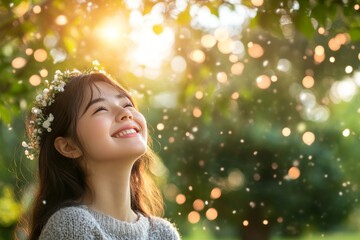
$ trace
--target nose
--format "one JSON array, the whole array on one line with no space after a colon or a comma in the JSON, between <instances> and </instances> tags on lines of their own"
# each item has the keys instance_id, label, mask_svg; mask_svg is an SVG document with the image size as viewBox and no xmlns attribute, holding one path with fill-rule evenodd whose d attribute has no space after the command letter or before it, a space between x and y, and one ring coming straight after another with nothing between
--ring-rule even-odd
<instances>
[{"instance_id":1,"label":"nose","mask_svg":"<svg viewBox=\"0 0 360 240\"><path fill-rule=\"evenodd\" d=\"M132 120L133 118L133 116L130 110L126 108L121 108L118 112L118 114L117 114L115 119L117 122L125 120Z\"/></svg>"}]
</instances>

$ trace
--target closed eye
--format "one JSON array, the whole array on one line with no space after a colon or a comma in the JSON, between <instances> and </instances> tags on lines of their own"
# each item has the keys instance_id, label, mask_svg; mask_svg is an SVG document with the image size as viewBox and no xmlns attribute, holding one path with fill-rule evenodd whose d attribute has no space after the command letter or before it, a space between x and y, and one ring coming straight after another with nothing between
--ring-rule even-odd
<instances>
[{"instance_id":1,"label":"closed eye","mask_svg":"<svg viewBox=\"0 0 360 240\"><path fill-rule=\"evenodd\" d=\"M98 106L100 107L96 108L95 112L92 114L95 114L101 111L107 111L107 109L103 106Z\"/></svg>"},{"instance_id":2,"label":"closed eye","mask_svg":"<svg viewBox=\"0 0 360 240\"><path fill-rule=\"evenodd\" d=\"M130 103L126 103L123 107L125 108L134 107L134 105L133 104L129 102Z\"/></svg>"}]
</instances>

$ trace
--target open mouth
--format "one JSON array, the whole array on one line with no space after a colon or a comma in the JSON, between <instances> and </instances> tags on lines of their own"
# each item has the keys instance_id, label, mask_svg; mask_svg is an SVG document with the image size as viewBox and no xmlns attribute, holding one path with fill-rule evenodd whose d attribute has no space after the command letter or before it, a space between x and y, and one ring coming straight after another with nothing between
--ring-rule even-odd
<instances>
[{"instance_id":1,"label":"open mouth","mask_svg":"<svg viewBox=\"0 0 360 240\"><path fill-rule=\"evenodd\" d=\"M140 131L136 128L132 128L128 129L122 130L118 132L116 132L116 133L112 135L112 137L117 138L122 137L128 135L134 134L139 132Z\"/></svg>"}]
</instances>

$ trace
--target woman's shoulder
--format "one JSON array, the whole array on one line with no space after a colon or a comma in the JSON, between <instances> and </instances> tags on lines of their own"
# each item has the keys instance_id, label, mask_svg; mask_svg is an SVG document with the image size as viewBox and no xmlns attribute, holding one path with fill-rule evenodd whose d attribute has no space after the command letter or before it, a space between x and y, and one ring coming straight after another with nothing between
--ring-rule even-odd
<instances>
[{"instance_id":1,"label":"woman's shoulder","mask_svg":"<svg viewBox=\"0 0 360 240\"><path fill-rule=\"evenodd\" d=\"M81 238L92 232L94 228L96 228L97 224L96 220L92 216L86 209L79 206L74 206L70 207L65 207L60 209L53 214L48 220L46 224L42 230L40 237L41 240L48 239L68 239Z\"/></svg>"},{"instance_id":2,"label":"woman's shoulder","mask_svg":"<svg viewBox=\"0 0 360 240\"><path fill-rule=\"evenodd\" d=\"M50 223L56 222L57 225L60 222L65 224L69 223L70 224L75 224L79 222L79 221L88 220L91 215L86 209L80 206L72 206L70 207L65 207L58 210L51 216L50 217L47 223L48 224L52 224Z\"/></svg>"},{"instance_id":3,"label":"woman's shoulder","mask_svg":"<svg viewBox=\"0 0 360 240\"><path fill-rule=\"evenodd\" d=\"M179 233L175 224L171 222L171 220L164 218L163 218L153 216L149 218L151 219L150 220L153 236L154 234L154 239L168 239L175 240L180 239L180 237Z\"/></svg>"}]
</instances>

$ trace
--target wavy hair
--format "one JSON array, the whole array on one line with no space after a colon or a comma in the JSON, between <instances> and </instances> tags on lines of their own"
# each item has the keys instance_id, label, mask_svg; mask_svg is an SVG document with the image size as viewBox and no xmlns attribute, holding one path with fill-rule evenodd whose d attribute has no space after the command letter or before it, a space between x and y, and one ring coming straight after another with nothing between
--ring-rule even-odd
<instances>
[{"instance_id":1,"label":"wavy hair","mask_svg":"<svg viewBox=\"0 0 360 240\"><path fill-rule=\"evenodd\" d=\"M71 137L79 147L83 150L76 131L80 108L84 100L84 94L88 88L92 92L96 82L106 82L125 95L134 103L132 98L128 93L121 85L104 74L100 73L89 73L71 77L65 87L65 91L58 93L55 97L55 102L43 110L47 114L51 113L55 116L51 125L52 131L43 135L40 141L38 161L37 184L36 191L31 210L29 220L29 239L32 240L38 239L42 230L50 216L62 207L80 205L86 192L92 192L86 181L86 173L82 167L84 163L82 158L76 159L67 158L61 154L55 149L54 141L58 136ZM134 164L131 173L130 181L131 201L131 208L147 216L151 215L160 216L163 214L163 202L162 195L154 183L150 169L150 164L155 160L155 155L151 149L151 140L148 136L148 147L146 153L139 158ZM28 136L31 136L32 130L29 122L33 117L30 112L26 122Z\"/></svg>"}]
</instances>

